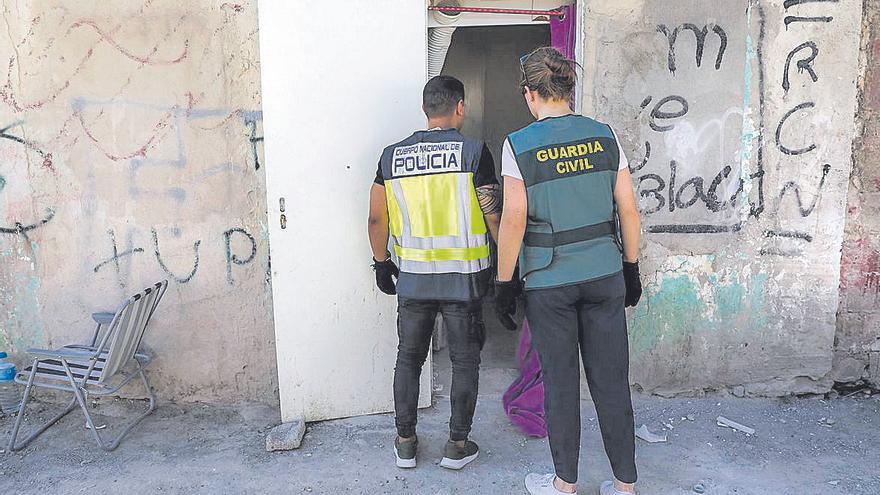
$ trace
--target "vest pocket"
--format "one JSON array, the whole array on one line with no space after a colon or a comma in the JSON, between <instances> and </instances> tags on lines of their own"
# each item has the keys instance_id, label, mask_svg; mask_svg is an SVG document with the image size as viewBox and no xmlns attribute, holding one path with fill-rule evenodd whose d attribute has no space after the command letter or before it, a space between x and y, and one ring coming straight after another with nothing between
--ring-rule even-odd
<instances>
[{"instance_id":1,"label":"vest pocket","mask_svg":"<svg viewBox=\"0 0 880 495\"><path fill-rule=\"evenodd\" d=\"M553 234L553 227L548 223L541 223L529 221L527 227L520 259L521 275L523 279L529 274L541 270L550 266L553 260L554 248L550 247L529 245L526 241L529 233L534 233Z\"/></svg>"}]
</instances>

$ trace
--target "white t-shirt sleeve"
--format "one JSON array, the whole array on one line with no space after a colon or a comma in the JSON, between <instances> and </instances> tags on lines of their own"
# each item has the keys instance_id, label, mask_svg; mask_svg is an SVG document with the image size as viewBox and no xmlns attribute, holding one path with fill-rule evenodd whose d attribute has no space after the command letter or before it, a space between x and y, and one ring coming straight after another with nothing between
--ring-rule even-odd
<instances>
[{"instance_id":1,"label":"white t-shirt sleeve","mask_svg":"<svg viewBox=\"0 0 880 495\"><path fill-rule=\"evenodd\" d=\"M621 145L621 143L614 129L610 127L613 135L618 146L619 156L619 165L618 172L628 168L629 164L628 160L624 151Z\"/></svg>"},{"instance_id":2,"label":"white t-shirt sleeve","mask_svg":"<svg viewBox=\"0 0 880 495\"><path fill-rule=\"evenodd\" d=\"M523 180L522 174L517 163L515 155L508 139L505 139L502 150L501 167L501 175L511 177L516 179Z\"/></svg>"}]
</instances>

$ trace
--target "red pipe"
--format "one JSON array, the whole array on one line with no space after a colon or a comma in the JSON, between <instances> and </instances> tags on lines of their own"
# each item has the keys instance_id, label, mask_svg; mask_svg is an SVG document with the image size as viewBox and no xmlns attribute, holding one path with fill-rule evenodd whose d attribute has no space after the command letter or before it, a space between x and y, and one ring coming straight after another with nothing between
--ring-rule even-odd
<instances>
[{"instance_id":1,"label":"red pipe","mask_svg":"<svg viewBox=\"0 0 880 495\"><path fill-rule=\"evenodd\" d=\"M552 10L548 11L544 10L512 9L489 8L473 7L451 7L429 6L427 10L434 11L438 11L446 13L461 13L468 12L475 13L508 14L532 15L539 16L563 16L564 12L560 10Z\"/></svg>"}]
</instances>

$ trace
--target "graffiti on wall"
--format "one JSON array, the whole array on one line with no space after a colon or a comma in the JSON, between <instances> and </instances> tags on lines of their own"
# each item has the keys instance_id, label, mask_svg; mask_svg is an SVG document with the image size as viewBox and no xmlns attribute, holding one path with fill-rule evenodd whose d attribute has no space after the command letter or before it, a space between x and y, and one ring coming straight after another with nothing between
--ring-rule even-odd
<instances>
[{"instance_id":1,"label":"graffiti on wall","mask_svg":"<svg viewBox=\"0 0 880 495\"><path fill-rule=\"evenodd\" d=\"M26 169L30 160L34 160L42 166L49 169L53 168L52 159L52 154L43 150L35 143L22 137L16 133L23 125L23 121L18 121L0 128L0 182L0 195L6 194L5 190L10 189L17 184L8 183L16 179L21 180L20 174L14 178L5 176L3 172L9 173ZM55 209L51 207L46 207L41 217L34 219L27 220L20 218L13 218L5 220L0 220L0 234L21 236L27 241L29 233L51 222L55 215ZM0 204L8 204L18 202L14 199L11 200L7 198L0 198ZM25 187L27 184L18 184Z\"/></svg>"},{"instance_id":2,"label":"graffiti on wall","mask_svg":"<svg viewBox=\"0 0 880 495\"><path fill-rule=\"evenodd\" d=\"M160 228L150 227L150 245L146 248L140 245L134 246L136 229L130 229L126 236L125 244L120 245L115 230L111 229L107 231L111 256L98 262L92 269L95 274L105 269L113 269L121 287L125 287L128 274L123 267L128 258L142 254L146 255L151 254L159 268L173 281L179 284L190 283L199 271L202 239L195 239L192 243L187 255L191 261L173 268L166 249L164 256L160 243ZM230 285L235 285L234 267L251 264L256 260L258 245L254 236L243 227L234 227L223 231L219 238L225 252L226 282ZM183 235L180 228L167 229L169 238L180 239ZM185 251L174 251L173 255L175 259L184 257Z\"/></svg>"},{"instance_id":3,"label":"graffiti on wall","mask_svg":"<svg viewBox=\"0 0 880 495\"><path fill-rule=\"evenodd\" d=\"M184 187L176 185L161 189L144 183L140 177L146 170L166 169L168 173L180 172L189 175L188 167L192 166L186 135L188 131L213 132L233 123L240 125L247 136L248 164L227 161L206 166L199 164L200 172L189 181L196 185L217 174L242 174L249 170L259 170L262 162L262 111L254 111L183 107L179 105L167 106L128 100L93 100L78 97L71 102L72 111L80 123L83 132L98 151L107 158L115 162L128 162L129 194L135 199L145 196L164 197L179 203L185 201L188 193ZM103 144L106 140L87 122L92 114L98 117L109 113L132 113L153 116L155 124L151 126L151 131L130 149L112 149ZM161 153L148 151L156 147L161 143L169 143Z\"/></svg>"},{"instance_id":4,"label":"graffiti on wall","mask_svg":"<svg viewBox=\"0 0 880 495\"><path fill-rule=\"evenodd\" d=\"M114 100L104 101L77 99L72 104L74 112L80 115L120 112L146 112L156 114L162 125L152 127L162 129L162 133L152 133L136 152L115 154L100 146L96 139L95 148L112 161L127 162L128 193L132 201L149 204L158 200L169 200L177 204L185 203L193 193L200 194L199 189L211 189L203 184L210 178L225 173L233 179L261 167L262 142L261 127L262 115L260 111L166 107L140 102ZM185 236L179 227L164 228L154 226L149 228L149 242L136 245L134 239L139 232L136 228L126 229L125 242L121 247L114 229L107 230L111 252L92 268L96 274L106 267L112 269L121 287L125 286L128 276L121 263L126 263L126 259L140 254L151 255L158 267L170 280L179 284L187 284L193 280L200 268L202 238L197 237L172 253L176 262L169 261L166 239L179 239ZM214 132L229 124L241 125L247 146L247 163L240 164L227 161L210 165L200 164L190 157L187 130L199 132ZM225 255L225 280L230 285L235 285L234 269L254 262L257 258L258 244L253 234L243 227L237 226L223 231L219 236ZM179 173L187 182L158 188L152 180L145 180L140 176L151 169L166 177ZM160 153L145 153L149 145L166 139L170 144ZM198 171L187 170L194 166L193 160ZM183 263L180 258L192 260Z\"/></svg>"},{"instance_id":5,"label":"graffiti on wall","mask_svg":"<svg viewBox=\"0 0 880 495\"><path fill-rule=\"evenodd\" d=\"M16 51L8 58L6 82L0 87L0 100L18 114L38 110L51 105L87 73L91 65L99 63L101 46L109 46L114 54L136 64L138 72L145 67L177 65L188 59L190 39L178 40L180 30L187 16L182 16L162 36L155 40L152 48L139 55L134 49L125 47L117 38L126 26L124 22L104 22L87 18L71 18L68 8L50 8L33 16L25 33L14 45ZM59 65L52 68L59 75L35 95L25 96L15 89L15 76L27 70L29 65L36 65L51 59L70 39L75 39L84 47L75 57L61 57ZM48 25L60 27L60 33L52 36L40 37L40 28L46 29ZM147 1L134 13L133 18L144 18L153 1ZM172 44L173 55L167 56L158 54ZM133 81L129 77L126 86ZM78 36L90 36L85 39Z\"/></svg>"},{"instance_id":6,"label":"graffiti on wall","mask_svg":"<svg viewBox=\"0 0 880 495\"><path fill-rule=\"evenodd\" d=\"M839 129L849 124L835 106L845 108L851 65L841 70L841 31L830 31L839 25L849 32L852 16L844 17L845 2L732 0L728 2L701 2L710 12L695 13L651 3L641 45L630 36L620 58L644 63L644 70L620 69L624 80L610 83L642 91L628 96L625 109L637 115L637 154L630 164L648 243L645 302L632 313L631 348L635 354L654 353L665 360L712 356L714 349L691 346L728 337L746 342L790 329L789 322L803 318L806 311L833 313L837 304L831 296L838 285L832 271L812 268L834 266L836 226L842 229L844 173L849 161L848 146L834 153L850 137ZM843 261L844 283L871 297L878 285L877 258L866 255ZM787 307L785 299L774 296L784 282L787 291L812 302L808 310ZM669 371L670 383L707 383L704 377ZM810 361L814 373L821 377L827 362ZM656 376L639 376L640 383L658 384ZM829 349L816 347L808 353L825 354ZM820 329L832 336L833 324ZM805 352L805 345L791 353Z\"/></svg>"},{"instance_id":7,"label":"graffiti on wall","mask_svg":"<svg viewBox=\"0 0 880 495\"><path fill-rule=\"evenodd\" d=\"M4 34L0 49L0 349L16 353L69 338L90 314L161 278L175 285L163 304L176 309L162 313L176 324L157 326L149 345L160 354L216 351L228 348L242 349L241 363L206 375L184 362L168 365L154 388L166 397L231 398L253 399L270 397L274 386L268 238L266 216L262 117L261 113L257 1L216 2L145 1L104 3L67 1L22 3L3 2ZM175 335L178 328L193 328L182 340Z\"/></svg>"},{"instance_id":8,"label":"graffiti on wall","mask_svg":"<svg viewBox=\"0 0 880 495\"><path fill-rule=\"evenodd\" d=\"M819 161L813 156L820 152L821 141L803 123L818 111L814 95L821 93L817 90L822 76L817 66L821 56L821 39L804 39L789 50L784 60L773 61L782 65L782 79L775 82L783 91L786 110L776 124L772 137L773 149L780 159L780 169L787 175L799 175L787 171L810 170L814 178L808 182L801 180L785 180L773 196L776 228L765 230L766 244L761 247L760 254L766 256L797 257L802 255L804 246L812 242L814 237L811 233L799 227L797 222L781 214L787 202L792 204L799 218L807 218L813 215L819 205L832 164ZM808 26L813 23L828 24L834 21L832 10L840 6L826 5L819 12L824 15L800 15L800 9L806 4L838 4L827 0L788 0L782 5L785 15L782 28L791 31L800 30L806 36ZM795 90L792 83L795 78L802 79L805 84L798 85L802 90Z\"/></svg>"},{"instance_id":9,"label":"graffiti on wall","mask_svg":"<svg viewBox=\"0 0 880 495\"><path fill-rule=\"evenodd\" d=\"M735 232L742 227L737 208L742 196L744 180L741 176L741 164L732 153L737 144L734 140L742 127L743 105L737 94L722 101L688 93L693 84L682 84L689 79L741 80L741 62L731 61L731 46L742 41L732 39L724 25L684 23L676 25L660 23L656 29L658 43L664 46L666 76L658 75L657 87L666 88L666 92L646 95L640 104L643 127L644 158L633 163L630 168L639 192L643 214L647 217L646 228L649 232L676 234ZM726 107L716 112L719 103ZM712 62L704 64L704 58Z\"/></svg>"},{"instance_id":10,"label":"graffiti on wall","mask_svg":"<svg viewBox=\"0 0 880 495\"><path fill-rule=\"evenodd\" d=\"M167 6L149 0L135 10L133 18L141 18L158 9L168 22L137 28L122 17L82 15L72 9L50 8L22 21L20 32L9 26L14 50L0 54L8 62L5 81L0 80L0 107L16 116L0 129L0 237L25 239L48 226L55 233L75 216L87 252L84 270L98 275L111 270L122 289L129 283L133 260L149 259L157 271L180 284L188 284L198 276L203 261L214 259L215 276L233 286L250 265L269 264L262 232L253 233L252 206L260 201L259 181L253 179L264 164L261 111L205 105L206 101L226 101L248 86L231 87L241 79L259 81L255 64L244 59L256 46L256 26L239 33L235 18L246 10L242 4L222 4L217 15L181 8L166 16ZM63 173L78 183L68 185L33 177L33 163L54 172L59 157L63 162ZM243 72L224 80L205 70L238 68L229 58L240 60ZM72 185L82 191L80 202L58 197ZM221 47L231 35L242 52L230 52ZM55 189L40 195L40 201L33 200L33 190L47 184ZM199 31L193 14L216 25ZM52 78L41 77L40 67L52 67ZM109 204L122 205L129 212L108 210ZM202 84L197 76L203 75L218 84ZM50 207L34 205L57 197ZM180 88L169 80L186 81ZM34 124L24 133L23 122ZM228 196L234 192L240 195L232 202Z\"/></svg>"},{"instance_id":11,"label":"graffiti on wall","mask_svg":"<svg viewBox=\"0 0 880 495\"><path fill-rule=\"evenodd\" d=\"M685 23L656 25L657 42L664 47L666 76L653 86L668 88L666 93L649 94L640 102L644 156L630 165L648 232L667 234L713 234L737 232L750 220L759 220L769 207L774 219L790 202L801 219L812 216L818 207L832 164L820 163L809 182L802 178L784 181L775 191L767 191L766 165L768 153L777 153L786 159L781 166L790 167L811 166L822 143L814 142L803 122L817 107L808 90L794 90L793 81L802 78L818 84L822 76L816 64L821 56L821 40L806 39L793 46L778 63L782 65L781 85L787 100L799 98L776 122L766 122L769 86L767 65L778 62L766 59L764 49L768 16L760 2L748 2L745 31L718 24ZM812 242L814 233L783 223L763 232L766 243L760 254L771 256L799 256L804 243ZM808 3L837 4L836 0L791 0L784 3L783 29L793 31L811 23L833 23L833 15L798 15L798 9ZM744 47L745 57L734 56L740 47Z\"/></svg>"}]
</instances>

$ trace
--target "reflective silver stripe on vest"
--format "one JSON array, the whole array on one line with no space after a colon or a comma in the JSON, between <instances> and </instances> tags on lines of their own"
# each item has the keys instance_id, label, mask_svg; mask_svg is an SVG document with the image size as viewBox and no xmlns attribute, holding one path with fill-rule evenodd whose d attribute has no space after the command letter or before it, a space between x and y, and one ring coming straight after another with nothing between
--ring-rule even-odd
<instances>
[{"instance_id":1,"label":"reflective silver stripe on vest","mask_svg":"<svg viewBox=\"0 0 880 495\"><path fill-rule=\"evenodd\" d=\"M428 250L432 249L453 248L474 248L488 245L488 234L471 234L471 196L472 178L471 174L457 173L456 178L458 197L458 220L459 234L455 236L441 236L426 238L412 236L408 207L399 180L391 180L390 185L403 218L402 236L392 236L395 244L404 248ZM489 268L490 264L489 256L480 259L469 261L454 260L450 261L434 261L428 262L405 259L399 259L399 267L401 271L418 274L449 273L461 273L465 274L476 273Z\"/></svg>"}]
</instances>

